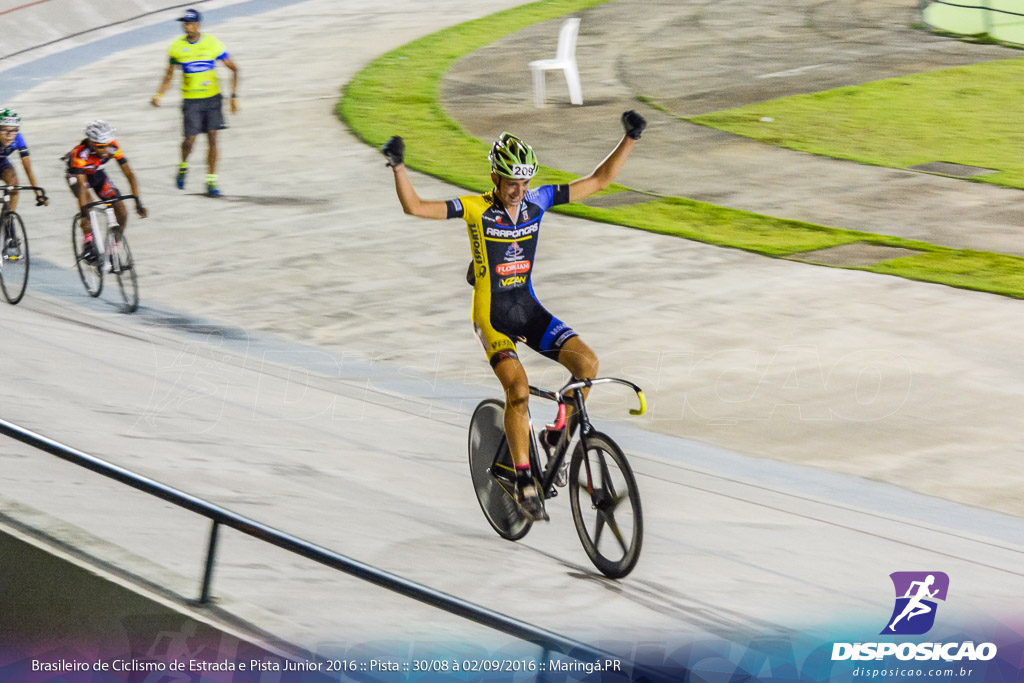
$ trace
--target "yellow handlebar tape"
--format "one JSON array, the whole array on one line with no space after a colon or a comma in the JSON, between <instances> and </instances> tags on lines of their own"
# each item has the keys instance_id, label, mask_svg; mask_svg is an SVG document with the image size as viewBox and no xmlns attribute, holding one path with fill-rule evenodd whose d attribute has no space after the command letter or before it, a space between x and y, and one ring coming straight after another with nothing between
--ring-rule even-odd
<instances>
[{"instance_id":1,"label":"yellow handlebar tape","mask_svg":"<svg viewBox=\"0 0 1024 683\"><path fill-rule=\"evenodd\" d=\"M630 415L642 415L646 413L646 399L642 391L638 391L637 396L640 402L640 409L630 409Z\"/></svg>"}]
</instances>

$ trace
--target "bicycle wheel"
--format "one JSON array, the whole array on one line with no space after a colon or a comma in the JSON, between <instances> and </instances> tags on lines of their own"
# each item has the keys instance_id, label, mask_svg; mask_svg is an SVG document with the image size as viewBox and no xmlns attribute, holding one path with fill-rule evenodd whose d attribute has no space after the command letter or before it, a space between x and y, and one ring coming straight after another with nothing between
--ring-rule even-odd
<instances>
[{"instance_id":1,"label":"bicycle wheel","mask_svg":"<svg viewBox=\"0 0 1024 683\"><path fill-rule=\"evenodd\" d=\"M504 432L503 420L504 403L498 400L488 399L481 402L475 410L470 423L468 451L472 479L478 501L487 520L497 533L504 538L514 541L524 537L532 525L532 521L522 513L514 498L514 469Z\"/></svg>"},{"instance_id":2,"label":"bicycle wheel","mask_svg":"<svg viewBox=\"0 0 1024 683\"><path fill-rule=\"evenodd\" d=\"M569 474L570 500L574 522L583 547L593 563L602 573L611 578L623 578L634 568L639 558L643 535L641 507L638 488L633 473L622 451L611 438L601 432L593 432L586 438L587 448L584 455L582 443L578 444L572 456Z\"/></svg>"},{"instance_id":3,"label":"bicycle wheel","mask_svg":"<svg viewBox=\"0 0 1024 683\"><path fill-rule=\"evenodd\" d=\"M89 295L93 297L98 297L102 291L103 285L102 259L98 259L96 263L89 263L85 256L83 236L80 227L80 216L75 216L72 225L72 244L75 257L75 264L83 284Z\"/></svg>"},{"instance_id":4,"label":"bicycle wheel","mask_svg":"<svg viewBox=\"0 0 1024 683\"><path fill-rule=\"evenodd\" d=\"M7 301L12 304L17 304L22 298L26 289L29 270L29 245L23 222L18 214L10 212L5 220L0 237L0 255L2 259L0 263L0 286Z\"/></svg>"},{"instance_id":5,"label":"bicycle wheel","mask_svg":"<svg viewBox=\"0 0 1024 683\"><path fill-rule=\"evenodd\" d=\"M118 228L108 231L107 242L107 253L110 259L111 269L117 279L120 290L128 312L134 312L138 307L139 301L137 279L133 260L127 239L122 230Z\"/></svg>"}]
</instances>

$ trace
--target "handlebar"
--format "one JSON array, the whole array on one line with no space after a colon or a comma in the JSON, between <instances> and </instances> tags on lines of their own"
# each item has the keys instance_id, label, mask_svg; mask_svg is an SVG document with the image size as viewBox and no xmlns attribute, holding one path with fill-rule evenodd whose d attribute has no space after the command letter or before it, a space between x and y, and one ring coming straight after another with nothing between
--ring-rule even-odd
<instances>
[{"instance_id":1,"label":"handlebar","mask_svg":"<svg viewBox=\"0 0 1024 683\"><path fill-rule=\"evenodd\" d=\"M127 195L122 195L118 197L107 199L101 199L101 200L89 203L81 207L80 211L86 211L94 206L105 205L109 205L129 199L134 199L138 202L142 201L137 196L129 194Z\"/></svg>"},{"instance_id":2,"label":"handlebar","mask_svg":"<svg viewBox=\"0 0 1024 683\"><path fill-rule=\"evenodd\" d=\"M565 394L579 389L588 388L597 384L616 383L625 385L631 388L637 395L640 405L639 409L630 409L629 414L634 415L642 415L646 413L647 403L642 389L637 385L627 380L610 377L579 380L572 379L557 392L541 389L530 385L530 394L551 400L561 404L566 403L568 399Z\"/></svg>"},{"instance_id":3,"label":"handlebar","mask_svg":"<svg viewBox=\"0 0 1024 683\"><path fill-rule=\"evenodd\" d=\"M1 185L0 190L5 196L12 192L22 190L31 190L36 192L37 198L37 206L41 205L43 201L48 199L44 188L35 186L5 185Z\"/></svg>"}]
</instances>

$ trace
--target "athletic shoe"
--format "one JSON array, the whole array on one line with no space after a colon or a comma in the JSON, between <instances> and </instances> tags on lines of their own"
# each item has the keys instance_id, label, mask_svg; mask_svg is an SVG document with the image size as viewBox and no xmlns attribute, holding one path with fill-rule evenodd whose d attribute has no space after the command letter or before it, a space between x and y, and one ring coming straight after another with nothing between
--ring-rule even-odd
<instances>
[{"instance_id":1,"label":"athletic shoe","mask_svg":"<svg viewBox=\"0 0 1024 683\"><path fill-rule=\"evenodd\" d=\"M91 265L95 265L98 261L98 253L95 246L94 241L89 241L84 244L82 257L83 257L85 261Z\"/></svg>"},{"instance_id":2,"label":"athletic shoe","mask_svg":"<svg viewBox=\"0 0 1024 683\"><path fill-rule=\"evenodd\" d=\"M525 494L521 488L518 495L517 502L523 513L533 521L549 521L549 517L537 492L537 486L530 486Z\"/></svg>"}]
</instances>

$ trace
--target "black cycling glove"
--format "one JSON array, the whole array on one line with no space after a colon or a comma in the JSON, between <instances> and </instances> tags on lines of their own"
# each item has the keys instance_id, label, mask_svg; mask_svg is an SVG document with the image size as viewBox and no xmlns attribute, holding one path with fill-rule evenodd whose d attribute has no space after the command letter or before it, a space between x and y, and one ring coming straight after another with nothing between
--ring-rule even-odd
<instances>
[{"instance_id":1,"label":"black cycling glove","mask_svg":"<svg viewBox=\"0 0 1024 683\"><path fill-rule=\"evenodd\" d=\"M405 145L403 139L399 136L392 136L382 147L382 151L388 160L387 167L394 167L404 163L404 157Z\"/></svg>"},{"instance_id":2,"label":"black cycling glove","mask_svg":"<svg viewBox=\"0 0 1024 683\"><path fill-rule=\"evenodd\" d=\"M622 114L621 120L627 136L635 140L640 138L647 125L645 118L634 110L629 110Z\"/></svg>"}]
</instances>

